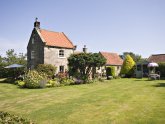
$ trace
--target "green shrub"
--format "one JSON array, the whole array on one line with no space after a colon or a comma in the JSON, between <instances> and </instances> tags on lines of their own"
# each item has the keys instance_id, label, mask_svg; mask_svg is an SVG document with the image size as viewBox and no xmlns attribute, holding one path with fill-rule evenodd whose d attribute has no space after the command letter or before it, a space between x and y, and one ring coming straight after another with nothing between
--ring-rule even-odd
<instances>
[{"instance_id":1,"label":"green shrub","mask_svg":"<svg viewBox=\"0 0 165 124\"><path fill-rule=\"evenodd\" d=\"M25 82L23 81L17 81L17 85L22 88L25 87Z\"/></svg>"},{"instance_id":2,"label":"green shrub","mask_svg":"<svg viewBox=\"0 0 165 124\"><path fill-rule=\"evenodd\" d=\"M10 113L0 111L0 123L3 124L34 124L31 120L25 119L21 117L15 115L9 114Z\"/></svg>"},{"instance_id":3,"label":"green shrub","mask_svg":"<svg viewBox=\"0 0 165 124\"><path fill-rule=\"evenodd\" d=\"M74 80L67 78L62 78L60 81L60 83L62 86L65 85L63 86L70 85L74 84Z\"/></svg>"},{"instance_id":4,"label":"green shrub","mask_svg":"<svg viewBox=\"0 0 165 124\"><path fill-rule=\"evenodd\" d=\"M46 80L46 75L43 73L38 73L37 71L33 70L32 71L28 71L25 75L24 81L25 83L25 87L30 88L44 88L45 87L47 82L46 83L47 78Z\"/></svg>"},{"instance_id":5,"label":"green shrub","mask_svg":"<svg viewBox=\"0 0 165 124\"><path fill-rule=\"evenodd\" d=\"M102 78L98 78L99 83L100 82L104 82L104 79Z\"/></svg>"},{"instance_id":6,"label":"green shrub","mask_svg":"<svg viewBox=\"0 0 165 124\"><path fill-rule=\"evenodd\" d=\"M161 77L165 77L165 63L159 63L158 71L160 71L160 75Z\"/></svg>"},{"instance_id":7,"label":"green shrub","mask_svg":"<svg viewBox=\"0 0 165 124\"><path fill-rule=\"evenodd\" d=\"M18 85L18 83L22 80L15 80L14 84Z\"/></svg>"},{"instance_id":8,"label":"green shrub","mask_svg":"<svg viewBox=\"0 0 165 124\"><path fill-rule=\"evenodd\" d=\"M57 82L57 80L53 79L54 80L49 80L46 85L48 87L57 87L61 85L59 84L61 83Z\"/></svg>"},{"instance_id":9,"label":"green shrub","mask_svg":"<svg viewBox=\"0 0 165 124\"><path fill-rule=\"evenodd\" d=\"M106 69L106 73L107 77L110 76L115 77L115 67L113 66L107 66Z\"/></svg>"},{"instance_id":10,"label":"green shrub","mask_svg":"<svg viewBox=\"0 0 165 124\"><path fill-rule=\"evenodd\" d=\"M122 66L121 71L121 75L125 75L125 77L132 77L134 74L135 67L135 63L131 56L130 55L126 55L126 57Z\"/></svg>"},{"instance_id":11,"label":"green shrub","mask_svg":"<svg viewBox=\"0 0 165 124\"><path fill-rule=\"evenodd\" d=\"M52 78L56 72L56 67L50 64L39 64L36 69L39 73L43 73L47 74L49 78Z\"/></svg>"},{"instance_id":12,"label":"green shrub","mask_svg":"<svg viewBox=\"0 0 165 124\"><path fill-rule=\"evenodd\" d=\"M120 76L116 76L113 78L117 79L121 79L121 77Z\"/></svg>"}]
</instances>

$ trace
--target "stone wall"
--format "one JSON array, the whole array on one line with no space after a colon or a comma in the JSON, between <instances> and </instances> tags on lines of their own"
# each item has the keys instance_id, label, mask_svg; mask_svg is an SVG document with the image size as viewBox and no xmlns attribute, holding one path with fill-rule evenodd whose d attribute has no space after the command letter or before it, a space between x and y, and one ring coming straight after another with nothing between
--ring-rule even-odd
<instances>
[{"instance_id":1,"label":"stone wall","mask_svg":"<svg viewBox=\"0 0 165 124\"><path fill-rule=\"evenodd\" d=\"M111 65L111 66L114 66L115 69L115 76L119 76L121 70L121 66L119 65L118 67L117 65ZM99 70L97 70L97 73L101 74L102 73L102 74L105 74L106 77L106 66L101 67ZM104 71L103 70L104 70ZM103 72L102 72L103 71Z\"/></svg>"},{"instance_id":2,"label":"stone wall","mask_svg":"<svg viewBox=\"0 0 165 124\"><path fill-rule=\"evenodd\" d=\"M68 65L67 67L68 62L67 58L72 54L73 54L73 49L68 49L60 48L45 46L44 49L44 63L47 64L51 64L57 67L57 72L59 72L59 66L64 66L64 70L68 70ZM59 50L64 50L64 57L59 57Z\"/></svg>"},{"instance_id":3,"label":"stone wall","mask_svg":"<svg viewBox=\"0 0 165 124\"><path fill-rule=\"evenodd\" d=\"M37 31L38 30L34 28L31 35L28 45L27 50L27 68L29 69L33 69L39 64L51 64L57 67L57 72L59 72L59 66L64 66L64 70L68 70L67 64L68 64L67 58L72 54L73 54L73 49L60 48L56 47L46 46L45 45L41 39ZM64 50L64 57L59 57L59 50ZM31 54L33 50L34 52L34 58L31 58Z\"/></svg>"},{"instance_id":4,"label":"stone wall","mask_svg":"<svg viewBox=\"0 0 165 124\"><path fill-rule=\"evenodd\" d=\"M119 76L121 70L121 66L115 66L115 75L118 76Z\"/></svg>"},{"instance_id":5,"label":"stone wall","mask_svg":"<svg viewBox=\"0 0 165 124\"><path fill-rule=\"evenodd\" d=\"M44 43L42 41L35 28L34 28L31 35L28 45L27 50L27 67L28 69L32 69L34 68L39 64L43 64L44 62ZM35 59L31 58L31 52L34 51L34 58ZM32 41L33 39L33 43Z\"/></svg>"}]
</instances>

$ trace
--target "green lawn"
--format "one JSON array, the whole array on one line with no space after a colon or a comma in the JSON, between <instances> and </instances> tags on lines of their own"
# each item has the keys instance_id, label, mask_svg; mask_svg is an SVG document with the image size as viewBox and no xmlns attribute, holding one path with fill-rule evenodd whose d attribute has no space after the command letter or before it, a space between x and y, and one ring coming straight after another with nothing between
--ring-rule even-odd
<instances>
[{"instance_id":1,"label":"green lawn","mask_svg":"<svg viewBox=\"0 0 165 124\"><path fill-rule=\"evenodd\" d=\"M16 85L4 83L1 80L0 87L0 111L4 111L8 112L12 114L20 115L24 117L32 120L39 124L77 124L141 124L165 124L165 80L148 81L147 79L115 79L117 80L104 81L106 82L81 85L77 85L61 87L54 88L38 89L19 89Z\"/></svg>"}]
</instances>

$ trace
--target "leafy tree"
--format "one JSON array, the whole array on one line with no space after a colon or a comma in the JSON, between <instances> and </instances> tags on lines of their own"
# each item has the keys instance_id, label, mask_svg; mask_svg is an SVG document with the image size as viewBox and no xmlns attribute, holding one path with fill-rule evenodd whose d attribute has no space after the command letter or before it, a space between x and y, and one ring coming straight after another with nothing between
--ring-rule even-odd
<instances>
[{"instance_id":1,"label":"leafy tree","mask_svg":"<svg viewBox=\"0 0 165 124\"><path fill-rule=\"evenodd\" d=\"M6 57L4 57L4 61L8 64L6 65L15 64L13 63L21 64L25 66L26 66L26 54L24 55L23 53L19 53L19 55L17 55L14 50L15 49L11 49L7 51L6 52Z\"/></svg>"},{"instance_id":2,"label":"leafy tree","mask_svg":"<svg viewBox=\"0 0 165 124\"><path fill-rule=\"evenodd\" d=\"M2 63L3 59L1 55L0 56L0 63Z\"/></svg>"},{"instance_id":3,"label":"leafy tree","mask_svg":"<svg viewBox=\"0 0 165 124\"><path fill-rule=\"evenodd\" d=\"M165 77L165 62L157 63L159 64L159 68L158 66L157 71L161 72L160 73L160 76L163 77Z\"/></svg>"},{"instance_id":4,"label":"leafy tree","mask_svg":"<svg viewBox=\"0 0 165 124\"><path fill-rule=\"evenodd\" d=\"M142 59L141 55L136 54L132 52L124 52L122 56L123 59L127 58L126 57L126 55L130 55L135 62L137 62L141 60Z\"/></svg>"},{"instance_id":5,"label":"leafy tree","mask_svg":"<svg viewBox=\"0 0 165 124\"><path fill-rule=\"evenodd\" d=\"M23 73L24 69L20 68L13 70L14 69L5 69L4 67L15 63L24 65L25 68L27 63L26 58L26 54L24 55L23 53L19 53L19 55L16 54L14 50L15 49L11 49L7 51L6 52L6 57L4 57L0 56L0 77L9 77L13 76L14 73L16 74L19 73ZM12 71L16 71L14 72Z\"/></svg>"},{"instance_id":6,"label":"leafy tree","mask_svg":"<svg viewBox=\"0 0 165 124\"><path fill-rule=\"evenodd\" d=\"M68 59L69 71L70 75L77 77L78 77L85 80L88 79L89 79L89 77L91 73L93 68L99 67L103 66L106 62L105 58L103 57L98 53L81 53L79 54L72 54Z\"/></svg>"},{"instance_id":7,"label":"leafy tree","mask_svg":"<svg viewBox=\"0 0 165 124\"><path fill-rule=\"evenodd\" d=\"M126 76L124 77L129 77L133 76L134 72L135 63L131 56L130 55L126 55L126 57L122 66L121 70L121 74L124 74Z\"/></svg>"}]
</instances>

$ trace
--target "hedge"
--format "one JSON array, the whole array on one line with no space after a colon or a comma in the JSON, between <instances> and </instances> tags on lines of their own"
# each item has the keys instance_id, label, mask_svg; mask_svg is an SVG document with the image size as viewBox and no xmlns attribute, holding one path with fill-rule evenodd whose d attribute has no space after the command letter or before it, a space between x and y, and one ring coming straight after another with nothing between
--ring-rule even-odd
<instances>
[{"instance_id":1,"label":"hedge","mask_svg":"<svg viewBox=\"0 0 165 124\"><path fill-rule=\"evenodd\" d=\"M112 76L115 77L115 67L113 66L107 66L106 69L106 74L107 78L108 76Z\"/></svg>"},{"instance_id":2,"label":"hedge","mask_svg":"<svg viewBox=\"0 0 165 124\"><path fill-rule=\"evenodd\" d=\"M160 71L160 75L161 77L165 77L165 62L161 63L157 63L159 64L158 71Z\"/></svg>"}]
</instances>

